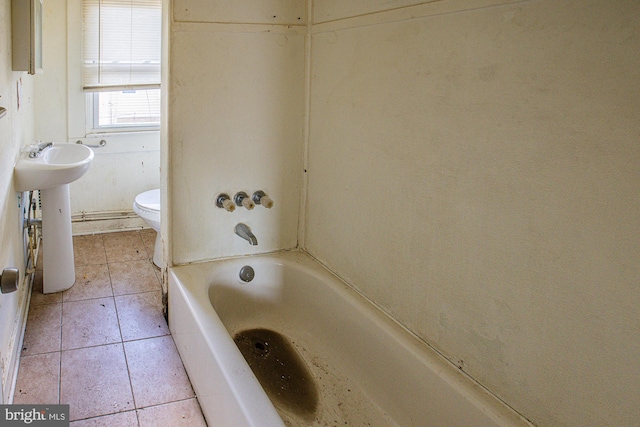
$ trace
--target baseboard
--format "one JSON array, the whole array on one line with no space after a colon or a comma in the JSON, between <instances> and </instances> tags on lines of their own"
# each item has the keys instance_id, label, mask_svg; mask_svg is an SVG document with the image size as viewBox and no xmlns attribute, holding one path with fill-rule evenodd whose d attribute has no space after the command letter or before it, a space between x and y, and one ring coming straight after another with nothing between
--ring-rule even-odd
<instances>
[{"instance_id":1,"label":"baseboard","mask_svg":"<svg viewBox=\"0 0 640 427\"><path fill-rule=\"evenodd\" d=\"M112 211L108 212L99 212L72 214L72 235L78 235L97 234L133 230L137 230L145 228L149 228L148 224L140 217L132 211Z\"/></svg>"},{"instance_id":2,"label":"baseboard","mask_svg":"<svg viewBox=\"0 0 640 427\"><path fill-rule=\"evenodd\" d=\"M35 276L35 271L31 270L32 272L26 274L18 291L22 294L18 297L20 307L15 320L10 347L10 358L7 369L7 376L4 380L4 386L2 391L3 401L4 404L12 404L15 391L18 373L28 314L33 283ZM37 247L35 252L37 255ZM34 266L36 261L34 260Z\"/></svg>"}]
</instances>

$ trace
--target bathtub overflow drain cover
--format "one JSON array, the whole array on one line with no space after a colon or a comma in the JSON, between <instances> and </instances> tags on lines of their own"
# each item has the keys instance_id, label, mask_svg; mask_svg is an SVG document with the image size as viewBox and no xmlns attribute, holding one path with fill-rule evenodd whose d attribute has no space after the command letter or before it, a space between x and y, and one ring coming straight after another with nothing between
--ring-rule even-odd
<instances>
[{"instance_id":1,"label":"bathtub overflow drain cover","mask_svg":"<svg viewBox=\"0 0 640 427\"><path fill-rule=\"evenodd\" d=\"M254 269L250 266L245 266L241 268L239 275L240 279L245 282L249 282L252 281L255 276L255 274Z\"/></svg>"}]
</instances>

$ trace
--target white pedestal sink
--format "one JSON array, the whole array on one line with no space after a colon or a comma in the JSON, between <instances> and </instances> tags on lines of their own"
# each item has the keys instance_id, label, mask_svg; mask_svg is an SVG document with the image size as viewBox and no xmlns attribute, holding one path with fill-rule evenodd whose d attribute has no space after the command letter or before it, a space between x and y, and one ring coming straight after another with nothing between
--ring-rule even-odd
<instances>
[{"instance_id":1,"label":"white pedestal sink","mask_svg":"<svg viewBox=\"0 0 640 427\"><path fill-rule=\"evenodd\" d=\"M38 157L31 158L28 151L22 152L14 169L16 191L41 190L42 212L43 255L44 259L43 272L43 293L49 293L59 292L70 288L75 282L75 270L71 224L69 184L84 175L88 169L94 157L93 151L88 147L78 144L56 144L43 150Z\"/></svg>"}]
</instances>

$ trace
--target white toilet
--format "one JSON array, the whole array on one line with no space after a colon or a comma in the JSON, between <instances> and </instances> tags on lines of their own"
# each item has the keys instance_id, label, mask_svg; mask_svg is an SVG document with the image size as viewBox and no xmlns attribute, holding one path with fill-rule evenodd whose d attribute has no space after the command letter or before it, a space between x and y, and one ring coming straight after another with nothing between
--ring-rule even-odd
<instances>
[{"instance_id":1,"label":"white toilet","mask_svg":"<svg viewBox=\"0 0 640 427\"><path fill-rule=\"evenodd\" d=\"M142 218L156 231L157 235L154 249L153 262L158 267L162 268L162 247L160 229L160 189L155 189L146 191L137 195L134 202L133 207L134 212Z\"/></svg>"}]
</instances>

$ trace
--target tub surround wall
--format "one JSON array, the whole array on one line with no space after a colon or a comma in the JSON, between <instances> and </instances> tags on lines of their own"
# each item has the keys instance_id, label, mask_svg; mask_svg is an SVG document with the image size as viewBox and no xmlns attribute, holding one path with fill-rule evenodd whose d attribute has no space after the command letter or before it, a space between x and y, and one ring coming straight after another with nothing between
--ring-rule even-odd
<instances>
[{"instance_id":1,"label":"tub surround wall","mask_svg":"<svg viewBox=\"0 0 640 427\"><path fill-rule=\"evenodd\" d=\"M173 0L173 19L177 22L187 22L251 24L304 25L307 20L306 0L270 0L258 2L251 0L236 0L232 2L217 0L212 1L198 0Z\"/></svg>"},{"instance_id":2,"label":"tub surround wall","mask_svg":"<svg viewBox=\"0 0 640 427\"><path fill-rule=\"evenodd\" d=\"M174 264L295 247L299 236L302 247L519 412L539 426L633 425L640 417L638 385L640 346L638 339L640 255L637 233L640 223L640 147L637 143L640 90L640 5L635 1L566 1L453 0L431 2L310 0L309 40L305 54L305 28L290 25L304 3L267 1L262 8L245 7L247 2L175 0L171 25L167 178L171 200L170 247ZM276 202L274 209L224 211L213 206L217 193L264 189ZM236 223L245 221L259 238L255 248L232 233ZM305 71L309 113L305 120ZM306 181L303 201L297 195Z\"/></svg>"},{"instance_id":3,"label":"tub surround wall","mask_svg":"<svg viewBox=\"0 0 640 427\"><path fill-rule=\"evenodd\" d=\"M0 106L6 109L6 115L0 119L0 270L9 267L19 267L21 281L17 291L9 294L0 294L0 402L9 403L12 398L11 393L15 378L16 368L20 352L20 343L26 319L29 284L29 278L25 275L23 247L23 235L20 222L21 214L21 194L14 191L13 169L21 148L24 143L32 140L34 131L33 102L33 77L25 73L12 71L11 54L11 0L0 0ZM20 106L18 109L18 91L20 91Z\"/></svg>"},{"instance_id":4,"label":"tub surround wall","mask_svg":"<svg viewBox=\"0 0 640 427\"><path fill-rule=\"evenodd\" d=\"M296 247L304 144L303 139L305 104L304 68L306 27L298 24L298 16L304 18L305 2L264 2L264 8L236 7L230 10L227 1L182 0L173 3L174 20L170 34L170 64L168 146L170 176L168 184L171 192L170 232L174 263L179 264L241 254L263 252ZM232 197L238 190L251 194L257 190L263 190L276 202L272 210L257 206L252 212L240 207L231 213L215 206L216 195L226 193ZM259 245L253 246L233 233L235 224L245 222L257 237ZM287 25L270 25L272 19L283 20Z\"/></svg>"},{"instance_id":5,"label":"tub surround wall","mask_svg":"<svg viewBox=\"0 0 640 427\"><path fill-rule=\"evenodd\" d=\"M411 6L423 6L432 3L445 3L452 4L453 8L459 10L463 6L461 1L453 2L443 2L439 0L351 0L347 1L341 0L322 0L318 1L313 1L313 25L323 23L372 14L393 10L409 10ZM476 6L485 5L486 1L477 1L468 1L465 3ZM493 0L492 3L504 3L504 0ZM431 4L427 7L431 8Z\"/></svg>"},{"instance_id":6,"label":"tub surround wall","mask_svg":"<svg viewBox=\"0 0 640 427\"><path fill-rule=\"evenodd\" d=\"M640 293L637 279L640 275L639 211L640 193L640 109L640 3L632 1L550 1L544 0L474 8L490 2L446 1L312 26L310 127L308 147L308 181L304 247L386 311L539 426L634 425L640 417L638 383L640 365L626 363L639 358ZM366 13L363 2L314 1L315 19Z\"/></svg>"}]
</instances>

